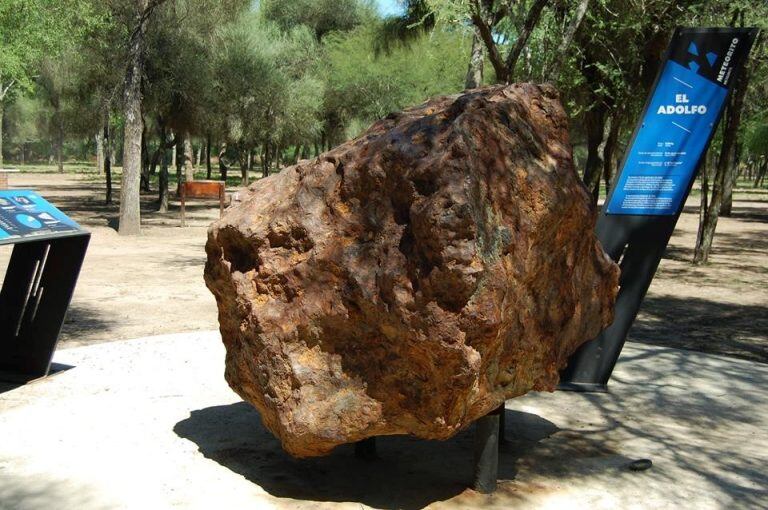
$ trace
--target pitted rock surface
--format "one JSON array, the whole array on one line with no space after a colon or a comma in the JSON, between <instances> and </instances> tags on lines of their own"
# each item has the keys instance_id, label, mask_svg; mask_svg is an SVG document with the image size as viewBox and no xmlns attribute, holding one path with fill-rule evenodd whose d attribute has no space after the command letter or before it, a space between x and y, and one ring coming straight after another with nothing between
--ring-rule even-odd
<instances>
[{"instance_id":1,"label":"pitted rock surface","mask_svg":"<svg viewBox=\"0 0 768 510\"><path fill-rule=\"evenodd\" d=\"M205 279L218 304L221 333L227 349L225 377L232 388L260 411L263 421L293 456L325 455L335 446L378 435L407 434L433 439L446 439L508 399L533 390L553 390L569 354L611 322L619 269L603 252L593 232L596 214L574 168L564 111L553 88L529 83L472 90L458 96L440 97L377 122L358 138L259 181L209 230Z\"/></svg>"}]
</instances>

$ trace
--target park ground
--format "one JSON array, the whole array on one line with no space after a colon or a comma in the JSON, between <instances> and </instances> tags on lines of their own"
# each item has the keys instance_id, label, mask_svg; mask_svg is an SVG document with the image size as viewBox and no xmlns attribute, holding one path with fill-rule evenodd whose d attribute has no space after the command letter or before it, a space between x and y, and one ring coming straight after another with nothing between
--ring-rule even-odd
<instances>
[{"instance_id":1,"label":"park ground","mask_svg":"<svg viewBox=\"0 0 768 510\"><path fill-rule=\"evenodd\" d=\"M155 211L156 193L142 195L142 234L137 237L121 237L116 233L119 192L119 185L115 190L115 205L105 205L103 178L91 168L78 167L61 174L38 168L11 175L10 187L35 189L92 233L91 243L69 313L61 334L61 348L178 332L212 330L218 327L215 301L203 283L204 247L208 225L218 217L218 204L214 201L194 202L188 205L188 227L180 227L178 202L172 199L170 212L161 214ZM710 263L703 266L691 266L698 221L698 199L696 193L690 198L630 335L630 341L722 354L768 363L768 190L755 190L746 185L736 190L732 217L720 219ZM4 272L11 248L0 246L0 272Z\"/></svg>"}]
</instances>

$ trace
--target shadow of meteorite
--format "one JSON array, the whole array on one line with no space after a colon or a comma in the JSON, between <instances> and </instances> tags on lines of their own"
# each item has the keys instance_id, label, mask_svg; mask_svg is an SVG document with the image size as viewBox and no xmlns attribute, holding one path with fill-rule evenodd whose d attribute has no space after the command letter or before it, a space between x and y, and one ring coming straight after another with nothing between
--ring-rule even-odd
<instances>
[{"instance_id":1,"label":"shadow of meteorite","mask_svg":"<svg viewBox=\"0 0 768 510\"><path fill-rule=\"evenodd\" d=\"M379 508L420 509L434 502L447 500L461 493L472 484L474 463L473 458L474 426L446 441L428 441L406 436L377 437L377 460L368 461L355 458L353 445L342 445L326 457L295 459L283 451L278 441L261 423L259 413L249 404L243 402L192 411L190 417L176 424L174 431L178 436L193 441L204 456L243 476L275 497L317 501L347 502L352 501ZM559 430L553 423L534 414L506 410L506 429L508 438L514 436L499 453L499 480L514 479L518 457Z\"/></svg>"}]
</instances>

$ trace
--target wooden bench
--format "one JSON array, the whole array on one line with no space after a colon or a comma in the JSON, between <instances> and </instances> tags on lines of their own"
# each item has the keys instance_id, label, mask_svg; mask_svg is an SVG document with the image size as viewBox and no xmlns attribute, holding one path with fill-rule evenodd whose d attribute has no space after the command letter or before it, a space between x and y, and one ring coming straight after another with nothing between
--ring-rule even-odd
<instances>
[{"instance_id":1,"label":"wooden bench","mask_svg":"<svg viewBox=\"0 0 768 510\"><path fill-rule=\"evenodd\" d=\"M220 205L220 216L222 215L225 205L225 183L222 181L208 180L196 180L182 183L180 200L181 204L181 226L186 227L185 216L185 203L188 198L213 199L218 198Z\"/></svg>"}]
</instances>

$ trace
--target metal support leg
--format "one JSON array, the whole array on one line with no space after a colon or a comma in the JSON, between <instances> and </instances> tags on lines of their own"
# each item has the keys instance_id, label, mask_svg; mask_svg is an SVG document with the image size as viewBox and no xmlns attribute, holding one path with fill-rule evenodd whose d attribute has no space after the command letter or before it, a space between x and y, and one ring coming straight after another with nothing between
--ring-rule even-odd
<instances>
[{"instance_id":1,"label":"metal support leg","mask_svg":"<svg viewBox=\"0 0 768 510\"><path fill-rule=\"evenodd\" d=\"M493 493L497 488L499 447L500 415L499 408L477 420L475 436L475 465L474 490L486 494Z\"/></svg>"},{"instance_id":2,"label":"metal support leg","mask_svg":"<svg viewBox=\"0 0 768 510\"><path fill-rule=\"evenodd\" d=\"M0 380L24 383L47 375L61 329L78 277L91 234L82 234L75 236L18 243L14 247L0 294Z\"/></svg>"},{"instance_id":3,"label":"metal support leg","mask_svg":"<svg viewBox=\"0 0 768 510\"><path fill-rule=\"evenodd\" d=\"M507 441L505 431L506 424L505 421L505 406L503 403L496 411L499 415L499 448L501 449L506 442Z\"/></svg>"},{"instance_id":4,"label":"metal support leg","mask_svg":"<svg viewBox=\"0 0 768 510\"><path fill-rule=\"evenodd\" d=\"M375 437L371 437L355 443L355 457L359 459L366 460L372 460L377 458L376 445L376 441Z\"/></svg>"}]
</instances>

